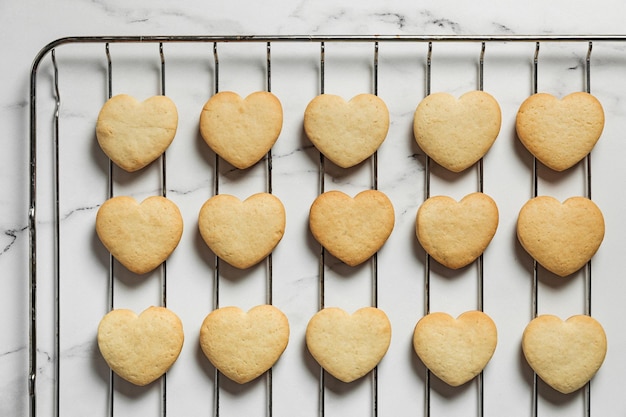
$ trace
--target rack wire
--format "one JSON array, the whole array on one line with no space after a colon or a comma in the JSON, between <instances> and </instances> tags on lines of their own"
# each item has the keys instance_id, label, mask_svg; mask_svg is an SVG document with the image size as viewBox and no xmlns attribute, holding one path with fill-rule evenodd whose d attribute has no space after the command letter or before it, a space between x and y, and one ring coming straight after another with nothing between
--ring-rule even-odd
<instances>
[{"instance_id":1,"label":"rack wire","mask_svg":"<svg viewBox=\"0 0 626 417\"><path fill-rule=\"evenodd\" d=\"M477 310L483 311L484 285L484 268L483 270L484 258L482 253L476 261L477 273ZM424 286L425 302L424 315L430 314L430 304L431 256L427 253L425 259L425 282ZM482 417L484 414L484 392L483 371L477 375L477 416ZM477 90L483 91L484 85L484 59L486 43L481 41L480 55L478 61L478 65ZM427 61L426 80L426 96L431 95L432 62L433 44L429 41L426 63ZM427 154L425 157L425 169L424 200L431 198L431 159ZM430 386L431 372L427 368L425 378L427 382L425 385L425 416L431 416L430 399ZM475 164L477 177L477 192L483 192L484 188L483 157Z\"/></svg>"},{"instance_id":2,"label":"rack wire","mask_svg":"<svg viewBox=\"0 0 626 417\"><path fill-rule=\"evenodd\" d=\"M379 93L378 66L380 45L391 43L427 44L426 71L426 95L430 94L433 45L444 43L470 43L479 45L477 89L484 90L484 62L486 46L491 43L535 43L532 78L533 92L538 92L540 45L544 43L566 42L586 43L588 47L585 63L585 90L591 93L591 50L595 43L615 42L620 43L626 41L626 36L601 35L585 36L545 36L122 36L70 37L58 39L43 47L34 59L30 77L30 196L29 219L30 245L30 302L29 409L31 417L38 415L38 375L40 368L38 361L38 286L39 282L37 233L38 227L38 144L43 140L38 133L38 75L40 66L46 57L50 56L54 72L53 77L55 104L52 137L54 152L54 269L55 341L54 368L55 396L52 415L61 415L60 382L62 378L60 363L61 314L60 309L63 299L61 292L62 271L59 251L61 246L59 181L61 168L59 157L59 132L61 100L56 50L62 46L74 44L103 44L106 60L106 86L109 99L113 94L114 57L110 50L112 44L157 44L160 64L159 83L160 94L166 94L166 51L164 45L187 43L203 43L212 46L214 93L221 91L218 46L227 43L260 43L266 46L266 91L272 92L272 45L279 43L319 43L319 94L325 94L325 45L332 43L364 43L373 45L372 78L371 82L373 95ZM325 308L325 274L327 262L324 248L320 246L318 261L318 309ZM424 261L424 314L430 313L431 277L431 259L427 254ZM477 309L484 309L484 278L483 255L476 262L477 280ZM379 270L378 254L371 259L371 305L377 307ZM539 280L540 269L535 260L532 275L532 318L538 315ZM325 371L320 368L318 379L319 395L317 415L326 416L325 395L327 388ZM585 268L585 289L584 314L591 315L592 268L590 261ZM376 367L371 374L371 414L377 417L379 413L378 394L379 385L378 372ZM213 308L220 307L220 260L215 256L213 274ZM266 303L273 304L273 263L271 254L265 262L266 272ZM108 274L109 278L108 309L115 308L115 260L110 256ZM266 396L266 416L273 416L273 380L271 369L265 376ZM477 416L485 415L484 402L485 388L482 373L476 379ZM273 156L270 150L264 159L266 176L266 192L273 193ZM220 416L220 373L215 369L213 392L213 416ZM424 415L431 416L431 373L426 369L424 389ZM431 160L424 155L424 199L429 198L431 193ZM318 194L325 192L326 160L320 152L318 168ZM168 177L166 155L161 156L160 194L166 198ZM167 414L167 380L165 374L160 381L160 408L162 417ZM110 371L108 388L109 416L114 417L115 375ZM215 154L212 194L220 194L220 157ZM167 307L167 262L161 266L161 305ZM532 384L532 399L531 416L538 417L538 377L534 373ZM585 158L585 195L591 199L591 155ZM370 158L372 175L370 188L378 190L378 152ZM114 181L116 168L110 160L108 166L108 198L115 196ZM532 197L539 194L538 162L533 158L532 171ZM592 417L590 383L584 389L584 416ZM483 192L484 174L482 158L476 165L478 191Z\"/></svg>"}]
</instances>

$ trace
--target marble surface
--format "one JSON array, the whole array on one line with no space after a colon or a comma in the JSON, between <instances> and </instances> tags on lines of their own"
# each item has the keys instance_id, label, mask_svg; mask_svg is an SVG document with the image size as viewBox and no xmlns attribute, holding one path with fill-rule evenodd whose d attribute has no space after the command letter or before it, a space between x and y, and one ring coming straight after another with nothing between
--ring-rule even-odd
<instances>
[{"instance_id":1,"label":"marble surface","mask_svg":"<svg viewBox=\"0 0 626 417\"><path fill-rule=\"evenodd\" d=\"M29 240L29 80L31 64L38 51L55 38L77 35L313 35L376 34L463 35L624 34L625 3L618 1L499 2L407 1L320 1L218 2L116 1L0 2L1 75L0 122L5 131L0 154L0 331L0 416L28 416ZM65 46L56 51L61 99L60 124L60 289L54 290L53 190L51 133L54 110L53 72L49 55L42 63L38 74L40 155L38 162L38 339L37 415L52 415L56 403L64 416L109 415L108 373L95 344L95 328L109 306L108 257L92 230L95 213L107 194L107 161L95 143L92 125L106 96L106 57L102 45ZM197 117L204 102L214 91L215 72L211 44L166 45L164 49L166 60L166 93L176 101L182 118L176 140L167 154L167 195L181 207L186 225L182 242L167 264L167 281L161 271L139 279L116 267L114 305L139 310L162 301L165 287L167 303L184 321L186 340L181 357L163 382L139 389L116 379L113 396L115 415L210 415L214 409L214 372L197 346L197 328L215 303L212 253L202 243L196 228L197 209L213 194L215 159L197 133ZM378 257L378 306L387 312L393 327L392 344L378 371L378 411L380 415L421 415L424 411L424 368L411 349L412 328L424 312L424 255L413 233L415 213L424 197L424 159L411 136L412 113L425 92L425 44L382 43L379 52L378 93L389 105L392 122L389 135L379 152L378 187L392 199L396 212L395 230ZM318 369L303 344L306 323L319 307L318 248L307 230L307 209L319 191L319 155L302 133L302 111L319 90L319 43L272 44L272 89L285 107L285 126L272 154L272 191L284 201L287 212L287 233L273 256L272 302L286 313L291 323L291 342L273 372L273 415L319 416ZM515 239L515 221L518 210L531 195L531 159L513 134L516 108L531 93L533 44L489 43L486 50L484 88L498 98L503 114L502 133L484 160L485 190L497 202L501 216L498 232L485 255L484 308L498 326L500 343L484 374L484 415L532 416L532 374L521 353L520 337L531 316L531 261ZM626 372L622 260L626 227L622 212L626 205L624 152L626 44L594 44L591 90L605 106L607 121L604 134L593 153L592 195L605 214L607 234L592 268L592 313L604 326L610 343L606 361L591 385L591 407L593 416L618 416L626 414L622 385ZM373 90L373 46L367 44L330 44L326 46L325 90L347 97ZM113 94L124 92L141 97L159 93L160 77L158 46L112 45ZM586 43L541 45L539 89L560 95L584 89ZM265 46L261 44L220 44L219 89L246 93L266 88ZM477 88L479 45L437 44L433 47L432 90L457 94ZM351 311L372 303L372 264L352 269L327 258L324 302ZM434 264L430 292L431 311L445 311L453 315L476 308L477 290L475 266L452 273ZM585 288L582 273L560 280L542 271L539 282L538 311L566 317L584 311ZM267 272L263 265L243 272L222 266L219 281L219 305L251 306L267 301ZM370 377L346 386L328 377L323 391L326 415L372 414L372 381ZM220 378L219 408L222 415L266 415L267 380L263 378L242 387ZM434 379L431 391L431 415L460 416L476 409L476 382L454 390ZM267 176L265 163L240 173L224 163L219 165L220 190L243 197L265 189ZM584 192L584 165L558 175L539 169L539 192L562 198ZM115 193L143 197L161 192L161 171L158 163L134 176L116 172ZM325 188L355 193L372 185L372 165L367 163L346 171L326 164ZM583 392L562 396L539 384L539 415L585 416ZM476 170L453 176L434 166L431 175L431 192L459 198L476 189ZM55 372L53 297L61 301L60 371Z\"/></svg>"}]
</instances>

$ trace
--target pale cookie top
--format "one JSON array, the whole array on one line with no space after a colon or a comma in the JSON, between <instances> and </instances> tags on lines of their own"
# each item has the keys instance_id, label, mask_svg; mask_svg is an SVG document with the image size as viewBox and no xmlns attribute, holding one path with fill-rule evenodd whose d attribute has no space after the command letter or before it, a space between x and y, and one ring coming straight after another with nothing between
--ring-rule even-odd
<instances>
[{"instance_id":1,"label":"pale cookie top","mask_svg":"<svg viewBox=\"0 0 626 417\"><path fill-rule=\"evenodd\" d=\"M96 217L96 232L102 243L119 262L132 272L139 274L143 274L153 270L165 261L175 249L180 241L183 231L183 220L179 208L170 200L161 196L148 197L139 204L134 198L127 196L118 196L105 201L98 210Z\"/></svg>"},{"instance_id":2,"label":"pale cookie top","mask_svg":"<svg viewBox=\"0 0 626 417\"><path fill-rule=\"evenodd\" d=\"M451 386L459 386L467 382L480 373L491 359L495 351L497 343L497 328L492 319L486 314L480 311L467 311L455 319L447 313L439 312L431 313L421 318L414 329L413 342L414 350L426 366L438 377Z\"/></svg>"},{"instance_id":3,"label":"pale cookie top","mask_svg":"<svg viewBox=\"0 0 626 417\"><path fill-rule=\"evenodd\" d=\"M279 243L283 236L286 224L286 215L284 207L279 198L269 193L257 193L242 201L233 195L219 194L207 200L200 210L198 221L199 231L204 241L216 255L231 265L241 269L253 266L269 255Z\"/></svg>"},{"instance_id":4,"label":"pale cookie top","mask_svg":"<svg viewBox=\"0 0 626 417\"><path fill-rule=\"evenodd\" d=\"M111 369L122 378L136 385L142 386L151 383L165 373L177 359L182 349L184 338L182 322L176 314L167 308L154 306L148 308L139 315L128 309L115 309L105 315L100 322L98 327L97 340L100 352Z\"/></svg>"},{"instance_id":5,"label":"pale cookie top","mask_svg":"<svg viewBox=\"0 0 626 417\"><path fill-rule=\"evenodd\" d=\"M208 314L202 324L200 331L200 345L203 352L213 365L229 378L234 381L241 384L251 381L270 369L280 357L287 346L290 332L287 318L277 307L270 305L259 305L246 312L235 306L228 306L217 309Z\"/></svg>"},{"instance_id":6,"label":"pale cookie top","mask_svg":"<svg viewBox=\"0 0 626 417\"><path fill-rule=\"evenodd\" d=\"M501 111L498 103L493 96L483 91L472 91L462 95L458 99L450 94L441 92L431 94L422 100L417 107L414 114L413 130L416 142L424 152L438 164L453 172L460 172L470 167L484 156L494 143L499 133L501 125Z\"/></svg>"},{"instance_id":7,"label":"pale cookie top","mask_svg":"<svg viewBox=\"0 0 626 417\"><path fill-rule=\"evenodd\" d=\"M306 329L306 343L310 353L319 364L328 372L341 381L348 383L360 378L368 373L382 360L388 349L391 339L391 324L384 311L373 307L364 307L351 314L337 307L328 307L321 310L310 319Z\"/></svg>"},{"instance_id":8,"label":"pale cookie top","mask_svg":"<svg viewBox=\"0 0 626 417\"><path fill-rule=\"evenodd\" d=\"M525 328L522 339L523 352L529 364L542 380L559 392L567 394L576 391L587 383L596 373L600 368L605 358L607 350L607 340L605 332L600 323L592 317L584 315L575 315L564 321L555 315L541 315L532 320Z\"/></svg>"},{"instance_id":9,"label":"pale cookie top","mask_svg":"<svg viewBox=\"0 0 626 417\"><path fill-rule=\"evenodd\" d=\"M456 269L466 266L479 257L488 246L496 232L499 220L499 213L496 204L492 198L483 193L473 193L466 196L459 202L447 196L436 196L428 198L418 209L416 220L416 234L420 243L424 248L436 261L449 268Z\"/></svg>"},{"instance_id":10,"label":"pale cookie top","mask_svg":"<svg viewBox=\"0 0 626 417\"><path fill-rule=\"evenodd\" d=\"M315 239L333 255L348 265L355 266L367 260L382 247L392 232L395 221L394 207L388 197L382 192L375 190L367 190L359 193L353 198L342 192L333 190L324 193L317 197L311 206L309 216L309 223L310 229Z\"/></svg>"},{"instance_id":11,"label":"pale cookie top","mask_svg":"<svg viewBox=\"0 0 626 417\"><path fill-rule=\"evenodd\" d=\"M263 158L270 150L278 138L282 129L283 119L283 111L281 103L277 97L271 93L262 91L252 93L244 99L235 92L225 91L216 94L208 100L201 111L200 120L200 131L204 140L214 152L237 168L242 169L249 168Z\"/></svg>"},{"instance_id":12,"label":"pale cookie top","mask_svg":"<svg viewBox=\"0 0 626 417\"><path fill-rule=\"evenodd\" d=\"M522 208L518 216L517 227L517 236L523 248L546 269L562 277L568 276L583 267L595 254L604 239L605 227L603 214L599 208L592 200L582 197L571 197L562 203L553 197L547 196L539 196L528 201Z\"/></svg>"},{"instance_id":13,"label":"pale cookie top","mask_svg":"<svg viewBox=\"0 0 626 417\"><path fill-rule=\"evenodd\" d=\"M104 105L100 111L96 125L96 135L99 145L107 156L116 164L128 172L134 172L148 165L162 155L172 142L176 134L178 123L178 114L176 106L172 100L165 96L155 96L140 102L130 95L122 94L111 97Z\"/></svg>"},{"instance_id":14,"label":"pale cookie top","mask_svg":"<svg viewBox=\"0 0 626 417\"><path fill-rule=\"evenodd\" d=\"M516 130L520 140L527 149L541 162L553 170L562 171L571 167L584 158L593 148L600 137L604 127L605 118L601 103L591 94L583 92L576 92L559 99L547 93L538 93L531 96L524 101L520 107L516 119Z\"/></svg>"},{"instance_id":15,"label":"pale cookie top","mask_svg":"<svg viewBox=\"0 0 626 417\"><path fill-rule=\"evenodd\" d=\"M329 94L323 94L314 98L305 109L304 118L304 129L309 139L323 155L340 167L345 168L355 166L369 157L377 150L386 138L389 127L389 112L384 101L376 95L370 94L359 94L347 102L340 96Z\"/></svg>"}]
</instances>

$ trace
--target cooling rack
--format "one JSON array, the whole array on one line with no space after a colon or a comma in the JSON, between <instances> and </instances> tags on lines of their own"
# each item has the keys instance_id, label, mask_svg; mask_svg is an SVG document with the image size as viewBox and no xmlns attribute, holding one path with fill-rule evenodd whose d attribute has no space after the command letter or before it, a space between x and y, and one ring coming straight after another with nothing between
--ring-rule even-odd
<instances>
[{"instance_id":1,"label":"cooling rack","mask_svg":"<svg viewBox=\"0 0 626 417\"><path fill-rule=\"evenodd\" d=\"M623 111L620 99L626 88L618 76L624 72L626 36L549 36L126 36L61 38L48 44L35 56L30 77L30 360L29 375L30 415L148 415L359 415L576 415L593 416L626 409L621 399L609 388L626 364L610 357L593 382L569 397L553 393L522 361L518 346L523 325L542 312L592 315L592 288L601 294L597 317L607 326L610 350L622 342L605 320L622 311L610 296L614 289L595 277L616 272L607 255L616 251L609 236L592 268L591 262L572 278L557 280L526 256L511 235L516 212L526 200L543 193L564 197L574 193L593 198L605 209L608 230L622 230L611 214L621 206L622 194L609 184L622 178L617 149ZM235 386L204 361L194 343L198 317L227 303L275 303L285 308L292 327L290 346L275 368L248 387ZM503 128L494 148L468 172L456 175L444 172L417 149L408 127L416 104L432 91L461 92L474 89L492 91L503 107ZM607 113L607 127L594 154L593 182L591 156L564 174L551 173L516 143L512 121L515 109L526 96L542 90L560 94L582 90L599 95ZM138 309L151 303L169 307L184 314L186 349L170 372L146 389L131 387L108 370L94 344L96 321L112 308L130 305ZM186 224L183 241L170 260L147 278L132 277L94 240L93 223L98 205L108 198L120 194L168 196L180 204ZM224 192L244 195L252 190L276 193L286 202L290 230L273 255L251 271L234 271L201 246L193 225L202 199ZM360 382L343 386L317 367L302 344L303 329L312 313L331 304L354 308L365 303L389 311L394 331L392 346L381 364ZM306 228L307 207L314 197L334 187L346 190L379 189L389 194L399 216L391 239L365 266L352 270L340 264L309 238ZM248 91L259 89L275 92L285 105L285 127L276 145L257 166L242 172L228 165L198 141L197 116L205 99L225 89ZM189 117L183 118L173 147L141 174L122 173L94 145L94 120L103 101L121 92L140 95L168 94ZM306 101L326 92L380 94L390 106L392 119L389 137L377 153L355 169L342 170L327 161L302 137L301 119ZM434 263L414 242L414 213L421 202L435 193L460 196L477 190L495 196L501 212L501 223L493 244L473 265L455 274ZM459 313L466 309L481 309L493 315L499 327L499 346L486 371L460 389L452 389L435 378L410 352L409 333L420 316L439 309ZM512 275L512 285L502 284L502 275ZM508 301L500 301L516 291L522 293Z\"/></svg>"}]
</instances>

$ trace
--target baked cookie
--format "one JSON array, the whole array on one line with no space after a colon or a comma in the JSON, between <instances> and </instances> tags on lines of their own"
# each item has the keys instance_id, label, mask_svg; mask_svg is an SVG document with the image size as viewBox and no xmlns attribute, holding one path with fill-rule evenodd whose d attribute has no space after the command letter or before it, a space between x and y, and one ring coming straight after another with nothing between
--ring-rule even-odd
<instances>
[{"instance_id":1,"label":"baked cookie","mask_svg":"<svg viewBox=\"0 0 626 417\"><path fill-rule=\"evenodd\" d=\"M304 125L305 133L317 149L327 158L340 167L345 168L355 166L369 157L377 150L386 138L389 127L389 112L383 100L374 94L359 94L347 102L340 96L328 94L321 94L313 99L306 108L304 115Z\"/></svg>"},{"instance_id":2,"label":"baked cookie","mask_svg":"<svg viewBox=\"0 0 626 417\"><path fill-rule=\"evenodd\" d=\"M330 374L339 380L348 383L361 378L377 366L387 352L391 338L391 325L386 315L382 310L372 307L361 308L351 315L339 308L329 307L319 311L310 320L306 329L306 343L309 351L316 361Z\"/></svg>"},{"instance_id":3,"label":"baked cookie","mask_svg":"<svg viewBox=\"0 0 626 417\"><path fill-rule=\"evenodd\" d=\"M160 377L172 366L177 359L183 346L184 338L182 323L176 314L164 307L150 307L137 316L133 311L126 309L119 309L113 310L104 316L98 325L97 340L99 349L109 367L122 378L136 385L141 386L147 385Z\"/></svg>"},{"instance_id":4,"label":"baked cookie","mask_svg":"<svg viewBox=\"0 0 626 417\"><path fill-rule=\"evenodd\" d=\"M393 205L385 194L376 190L366 190L358 194L353 198L340 191L328 191L317 197L310 208L309 223L312 234L319 243L334 256L348 265L353 266L359 265L368 259L382 247L392 232L395 220Z\"/></svg>"},{"instance_id":5,"label":"baked cookie","mask_svg":"<svg viewBox=\"0 0 626 417\"><path fill-rule=\"evenodd\" d=\"M450 197L444 196L437 196L427 199L418 209L416 221L416 234L420 243L429 255L438 262L447 267L453 269L461 268L471 263L481 255L490 243L498 227L499 215L498 209L492 198L483 193L473 193L466 196L459 202Z\"/></svg>"},{"instance_id":6,"label":"baked cookie","mask_svg":"<svg viewBox=\"0 0 626 417\"><path fill-rule=\"evenodd\" d=\"M253 266L269 255L281 240L285 231L286 217L283 203L275 196L268 193L257 193L242 201L233 195L219 194L209 199L202 207L199 214L198 223L201 236L212 251L220 258L238 268L243 269Z\"/></svg>"},{"instance_id":7,"label":"baked cookie","mask_svg":"<svg viewBox=\"0 0 626 417\"><path fill-rule=\"evenodd\" d=\"M414 350L425 365L436 376L451 386L459 386L469 381L481 372L491 359L495 351L497 343L497 329L495 323L488 315L480 311L469 311L462 314L456 319L446 313L438 312L428 314L419 320L414 330L413 341Z\"/></svg>"},{"instance_id":8,"label":"baked cookie","mask_svg":"<svg viewBox=\"0 0 626 417\"><path fill-rule=\"evenodd\" d=\"M483 91L470 91L457 98L450 94L441 92L430 94L419 103L414 114L413 130L416 142L424 152L438 164L453 172L461 172L480 160L488 151L495 141L499 133L501 125L501 111L498 103L493 96Z\"/></svg>"},{"instance_id":9,"label":"baked cookie","mask_svg":"<svg viewBox=\"0 0 626 417\"><path fill-rule=\"evenodd\" d=\"M539 196L528 201L520 211L517 222L517 236L523 248L538 262L548 270L562 277L568 276L583 267L593 256L599 248L604 237L605 229L604 219L601 211L593 201L583 197L571 197L562 203L552 197L546 196Z\"/></svg>"},{"instance_id":10,"label":"baked cookie","mask_svg":"<svg viewBox=\"0 0 626 417\"><path fill-rule=\"evenodd\" d=\"M548 93L538 93L531 96L524 101L520 107L516 119L516 129L519 139L528 150L543 164L556 171L563 171L573 166L585 157L592 149L599 139L603 130L605 118L602 106L598 99L588 93L582 92L578 92L567 95L560 100Z\"/></svg>"},{"instance_id":11,"label":"baked cookie","mask_svg":"<svg viewBox=\"0 0 626 417\"><path fill-rule=\"evenodd\" d=\"M183 230L183 222L181 214L177 206L169 199L159 196L148 197L139 204L136 200L128 196L118 196L110 199L101 205L96 216L96 231L99 238L108 251L123 265L129 270L137 274L144 274L155 269L167 259L177 246L181 238Z\"/></svg>"},{"instance_id":12,"label":"baked cookie","mask_svg":"<svg viewBox=\"0 0 626 417\"><path fill-rule=\"evenodd\" d=\"M176 106L172 100L165 96L154 96L140 102L130 95L122 94L112 97L104 104L99 113L96 124L96 135L98 143L104 152L116 165L129 172L134 172L148 165L162 155L172 142L176 134L178 123L178 114Z\"/></svg>"},{"instance_id":13,"label":"baked cookie","mask_svg":"<svg viewBox=\"0 0 626 417\"><path fill-rule=\"evenodd\" d=\"M531 321L525 329L523 334L522 343L523 352L528 363L541 379L557 391L566 394L572 393L586 384L596 373L603 363L607 349L607 339L603 328L599 322L589 316L583 315L575 315L564 321L554 315L541 315Z\"/></svg>"},{"instance_id":14,"label":"baked cookie","mask_svg":"<svg viewBox=\"0 0 626 417\"><path fill-rule=\"evenodd\" d=\"M224 91L216 94L207 101L202 110L200 117L200 132L205 141L214 152L237 168L245 169L255 164L267 154L278 138L282 129L283 119L283 111L282 106L278 98L270 92L255 92L249 95L244 99L234 92Z\"/></svg>"},{"instance_id":15,"label":"baked cookie","mask_svg":"<svg viewBox=\"0 0 626 417\"><path fill-rule=\"evenodd\" d=\"M261 305L250 309L247 313L236 307L224 307L214 310L204 319L200 331L200 345L203 352L213 365L223 374L240 385L253 380L271 368L278 360L286 348L289 337L289 325L287 317L277 308L271 305Z\"/></svg>"}]
</instances>

